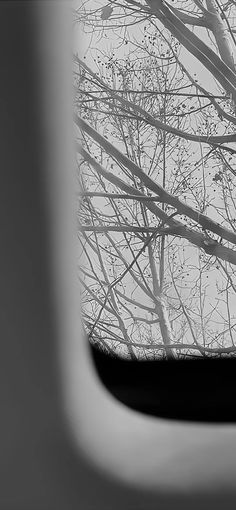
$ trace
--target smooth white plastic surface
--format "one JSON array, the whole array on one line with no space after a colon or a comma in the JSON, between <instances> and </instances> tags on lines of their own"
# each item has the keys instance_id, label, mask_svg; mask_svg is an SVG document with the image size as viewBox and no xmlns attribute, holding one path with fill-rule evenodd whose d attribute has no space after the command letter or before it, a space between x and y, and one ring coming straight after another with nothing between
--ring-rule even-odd
<instances>
[{"instance_id":1,"label":"smooth white plastic surface","mask_svg":"<svg viewBox=\"0 0 236 510\"><path fill-rule=\"evenodd\" d=\"M78 454L87 458L99 472L103 472L109 477L120 480L124 485L140 488L160 494L191 494L196 492L215 496L224 493L236 495L236 425L224 425L184 423L149 417L138 413L127 408L114 399L102 385L95 371L82 330L79 311L80 293L78 282L77 226L74 218L73 195L74 180L73 173L74 164L73 139L70 113L71 109L70 68L67 59L70 51L66 52L61 37L58 23L64 23L64 14L58 17L55 33L57 44L52 45L53 51L46 51L48 62L48 81L51 91L47 99L50 106L50 143L58 149L51 155L48 183L50 190L50 199L53 246L52 268L54 272L55 294L57 305L58 329L60 342L59 346L63 401L68 422ZM59 63L60 73L52 75L50 69L54 59ZM60 74L60 87L57 81ZM60 58L64 51L64 59Z\"/></svg>"}]
</instances>

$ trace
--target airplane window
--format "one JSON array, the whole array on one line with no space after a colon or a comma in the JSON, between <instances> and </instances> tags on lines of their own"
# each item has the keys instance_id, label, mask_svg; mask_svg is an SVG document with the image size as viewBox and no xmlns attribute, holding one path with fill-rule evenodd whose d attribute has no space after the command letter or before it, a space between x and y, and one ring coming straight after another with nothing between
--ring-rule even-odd
<instances>
[{"instance_id":1,"label":"airplane window","mask_svg":"<svg viewBox=\"0 0 236 510\"><path fill-rule=\"evenodd\" d=\"M81 331L79 289L76 278L77 248L74 236L73 167L74 140L72 131L71 68L71 25L67 2L13 2L0 2L1 66L1 171L0 175L1 241L1 413L1 475L0 508L5 510L65 510L91 510L124 509L147 510L180 508L184 510L220 508L231 510L235 509L235 424L186 423L146 415L125 406L104 389L94 368L88 343ZM122 356L97 359L105 352L93 350L93 355L101 379L113 369L113 394L119 388L134 404L137 396L128 383L127 374L147 363L143 381L147 380L154 366L159 367L159 381L153 379L162 401L172 394L177 401L187 390L193 404L198 405L199 397L195 390L204 378L202 373L197 373L194 390L190 361L174 360L134 361ZM221 360L212 360L212 367L217 365L217 377L206 377L200 389L217 403L222 399L209 391L219 392L219 379L226 399L234 408L233 379L223 376ZM153 402L144 385L139 384L139 396L145 406ZM123 388L117 377L117 368L109 362L129 364L120 366L123 377ZM109 9L101 10L102 21L108 21ZM174 365L182 368L182 379L173 369ZM209 362L203 360L205 368Z\"/></svg>"},{"instance_id":2,"label":"airplane window","mask_svg":"<svg viewBox=\"0 0 236 510\"><path fill-rule=\"evenodd\" d=\"M176 393L186 385L182 379L186 377L206 417L216 419L213 410L206 410L200 395L206 394L207 379L212 372L212 381L227 416L232 418L232 410L217 374L220 364L213 365L212 361L234 359L236 354L236 289L235 270L236 260L235 185L236 65L235 38L236 8L234 2L208 0L205 6L192 0L171 3L153 0L96 2L81 2L75 10L74 84L75 88L75 122L80 131L77 148L80 171L79 211L81 254L80 278L82 286L83 322L99 372L108 386L122 398L122 390L128 382L120 381L120 373L129 375L132 365L132 380L130 384L130 402L155 414L157 409L167 412L159 400L154 403L150 395L168 371L177 370ZM182 403L181 417L198 415L199 405L187 412L186 398L181 401L165 381L165 393L175 395L171 413L175 416ZM183 363L191 359L187 377L181 364L176 368L176 361ZM142 399L142 382L148 373L149 384ZM235 368L231 362L228 366L229 386ZM78 45L78 32L84 44ZM203 378L199 387L199 372ZM167 402L165 394L160 399Z\"/></svg>"}]
</instances>

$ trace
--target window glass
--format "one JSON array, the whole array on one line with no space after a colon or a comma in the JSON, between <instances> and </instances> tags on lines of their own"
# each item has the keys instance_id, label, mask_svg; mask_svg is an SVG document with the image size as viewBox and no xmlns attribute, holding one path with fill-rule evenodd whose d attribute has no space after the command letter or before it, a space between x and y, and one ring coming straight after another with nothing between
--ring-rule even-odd
<instances>
[{"instance_id":1,"label":"window glass","mask_svg":"<svg viewBox=\"0 0 236 510\"><path fill-rule=\"evenodd\" d=\"M135 360L235 357L236 348L236 249L236 218L235 214L236 152L236 67L236 5L234 1L220 0L165 2L161 0L86 0L76 5L74 11L75 26L74 59L75 119L77 134L78 172L78 219L80 224L81 266L83 321L90 342L106 353Z\"/></svg>"}]
</instances>

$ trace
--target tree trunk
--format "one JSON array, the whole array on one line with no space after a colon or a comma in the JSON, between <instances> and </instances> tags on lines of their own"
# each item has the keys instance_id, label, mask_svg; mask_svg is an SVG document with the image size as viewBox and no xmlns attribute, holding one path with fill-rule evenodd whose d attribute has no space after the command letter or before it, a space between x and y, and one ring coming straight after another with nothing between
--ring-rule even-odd
<instances>
[{"instance_id":1,"label":"tree trunk","mask_svg":"<svg viewBox=\"0 0 236 510\"><path fill-rule=\"evenodd\" d=\"M234 71L235 71L235 64L233 52L230 42L227 28L224 22L219 14L214 0L206 0L207 9L211 15L210 22L212 31L214 35L219 52L220 55L224 63Z\"/></svg>"}]
</instances>

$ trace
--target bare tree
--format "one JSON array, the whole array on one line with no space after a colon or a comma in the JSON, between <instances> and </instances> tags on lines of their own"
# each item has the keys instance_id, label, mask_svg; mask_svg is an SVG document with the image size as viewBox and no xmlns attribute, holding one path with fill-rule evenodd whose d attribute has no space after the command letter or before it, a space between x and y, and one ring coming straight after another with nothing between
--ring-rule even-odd
<instances>
[{"instance_id":1,"label":"bare tree","mask_svg":"<svg viewBox=\"0 0 236 510\"><path fill-rule=\"evenodd\" d=\"M189 356L207 356L234 355L236 348L235 274L236 256L235 180L236 102L235 40L236 7L234 2L218 0L189 0L172 3L162 0L114 0L99 3L91 0L82 3L75 13L88 42L86 54L80 56L75 50L75 122L81 133L77 144L82 196L79 213L84 264L80 274L84 290L84 323L90 340L109 352L134 358L152 357L183 358Z\"/></svg>"}]
</instances>

